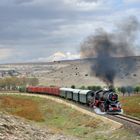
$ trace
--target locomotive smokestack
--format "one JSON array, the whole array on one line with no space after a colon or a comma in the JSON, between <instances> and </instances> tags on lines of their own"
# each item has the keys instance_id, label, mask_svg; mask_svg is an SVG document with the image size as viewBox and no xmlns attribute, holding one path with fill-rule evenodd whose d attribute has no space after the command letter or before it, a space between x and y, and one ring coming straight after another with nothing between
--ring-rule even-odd
<instances>
[{"instance_id":1,"label":"locomotive smokestack","mask_svg":"<svg viewBox=\"0 0 140 140\"><path fill-rule=\"evenodd\" d=\"M91 74L99 78L103 81L109 86L113 86L115 77L120 70L116 64L116 57L120 57L133 56L135 55L133 47L136 33L137 32L139 28L139 24L138 20L134 17L129 17L126 21L117 26L117 27L115 32L109 33L102 29L97 29L94 35L88 37L81 46L81 57L84 58L96 58L95 63L94 61L91 65ZM128 72L132 71L135 66L135 64L130 61L122 65L126 68Z\"/></svg>"}]
</instances>

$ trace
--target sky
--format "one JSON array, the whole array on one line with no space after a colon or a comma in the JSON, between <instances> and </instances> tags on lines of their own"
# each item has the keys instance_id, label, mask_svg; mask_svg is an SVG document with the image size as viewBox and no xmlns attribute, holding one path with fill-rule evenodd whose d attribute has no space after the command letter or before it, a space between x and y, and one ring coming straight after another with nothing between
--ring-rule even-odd
<instances>
[{"instance_id":1,"label":"sky","mask_svg":"<svg viewBox=\"0 0 140 140\"><path fill-rule=\"evenodd\" d=\"M29 62L44 62L57 60L72 59L76 59L80 58L80 46L85 39L90 35L94 35L96 28L102 28L109 32L115 31L115 24L119 24L123 20L124 20L130 16L135 16L140 22L140 0L1 0L0 3L0 63L6 63ZM137 54L139 55L140 49L140 35L138 32L136 43Z\"/></svg>"}]
</instances>

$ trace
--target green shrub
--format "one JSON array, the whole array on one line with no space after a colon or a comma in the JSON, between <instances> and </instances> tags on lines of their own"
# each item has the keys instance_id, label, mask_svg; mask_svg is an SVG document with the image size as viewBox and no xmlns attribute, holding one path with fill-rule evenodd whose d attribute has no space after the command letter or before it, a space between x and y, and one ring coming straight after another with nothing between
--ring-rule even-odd
<instances>
[{"instance_id":1,"label":"green shrub","mask_svg":"<svg viewBox=\"0 0 140 140\"><path fill-rule=\"evenodd\" d=\"M75 89L76 88L75 85L72 85L71 88Z\"/></svg>"}]
</instances>

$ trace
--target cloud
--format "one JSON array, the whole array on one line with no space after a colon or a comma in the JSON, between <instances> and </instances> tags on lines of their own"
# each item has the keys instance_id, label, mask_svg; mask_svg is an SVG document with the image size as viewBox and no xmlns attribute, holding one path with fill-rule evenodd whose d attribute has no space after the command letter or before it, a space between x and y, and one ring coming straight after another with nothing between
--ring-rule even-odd
<instances>
[{"instance_id":1,"label":"cloud","mask_svg":"<svg viewBox=\"0 0 140 140\"><path fill-rule=\"evenodd\" d=\"M73 30L77 35L76 30L79 30L79 26L86 24L85 21L86 19L89 23L86 25L91 24L92 20L96 20L95 15L89 11L93 8L95 11L103 7L101 3L98 6L94 1L93 6L88 0L88 3L78 2L78 0L47 0L49 1L43 0L11 0L10 2L7 0L3 0L0 4L0 18L1 16L0 28L1 32L0 33L0 39L1 43L22 42L33 42L37 40L46 40L46 44L48 43L47 40L52 37L51 41L54 37L50 35L54 32L61 32L62 30L61 36L65 36L65 34L63 35L63 27L70 27L66 29L69 30ZM25 5L21 4L24 3L29 3ZM63 40L63 42L67 41L68 39L67 40ZM18 4L20 3L21 5Z\"/></svg>"},{"instance_id":2,"label":"cloud","mask_svg":"<svg viewBox=\"0 0 140 140\"><path fill-rule=\"evenodd\" d=\"M14 62L35 60L39 58L48 58L52 54L56 52L63 52L67 59L66 52L70 52L76 55L79 48L80 44L85 38L91 34L94 34L95 29L101 27L108 31L114 30L113 22L118 22L122 19L131 15L137 15L137 18L140 19L140 15L139 4L131 4L132 0L128 0L130 4L125 4L121 1L107 0L9 0L1 0L0 5L0 19L1 17L0 26L0 45L4 47L2 48L14 50L14 54L10 58L12 59L5 59L5 62Z\"/></svg>"},{"instance_id":3,"label":"cloud","mask_svg":"<svg viewBox=\"0 0 140 140\"><path fill-rule=\"evenodd\" d=\"M95 11L100 9L105 10L103 9L107 9L107 8L103 6L103 1L105 0L64 0L65 5L68 7L69 5L69 8L74 10L77 11Z\"/></svg>"},{"instance_id":4,"label":"cloud","mask_svg":"<svg viewBox=\"0 0 140 140\"><path fill-rule=\"evenodd\" d=\"M37 59L37 61L42 62L55 61L66 60L70 60L79 59L80 58L80 54L73 54L70 52L65 52L67 53L62 52L58 51L60 52L55 52L55 53L48 57L41 57Z\"/></svg>"},{"instance_id":5,"label":"cloud","mask_svg":"<svg viewBox=\"0 0 140 140\"><path fill-rule=\"evenodd\" d=\"M140 0L124 0L125 3L140 3Z\"/></svg>"},{"instance_id":6,"label":"cloud","mask_svg":"<svg viewBox=\"0 0 140 140\"><path fill-rule=\"evenodd\" d=\"M0 48L0 59L1 61L4 60L8 59L12 56L13 50L9 48Z\"/></svg>"},{"instance_id":7,"label":"cloud","mask_svg":"<svg viewBox=\"0 0 140 140\"><path fill-rule=\"evenodd\" d=\"M89 3L98 2L100 0L78 0L81 2L88 2Z\"/></svg>"},{"instance_id":8,"label":"cloud","mask_svg":"<svg viewBox=\"0 0 140 140\"><path fill-rule=\"evenodd\" d=\"M25 4L33 2L35 0L14 0L16 4Z\"/></svg>"}]
</instances>

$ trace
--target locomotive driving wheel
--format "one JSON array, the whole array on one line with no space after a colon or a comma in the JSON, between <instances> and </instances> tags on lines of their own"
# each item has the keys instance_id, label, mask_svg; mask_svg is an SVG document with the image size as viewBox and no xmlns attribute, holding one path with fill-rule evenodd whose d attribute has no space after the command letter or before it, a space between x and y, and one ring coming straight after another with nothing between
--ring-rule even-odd
<instances>
[{"instance_id":1,"label":"locomotive driving wheel","mask_svg":"<svg viewBox=\"0 0 140 140\"><path fill-rule=\"evenodd\" d=\"M105 107L104 103L101 103L99 106L100 110L103 112L105 112Z\"/></svg>"}]
</instances>

